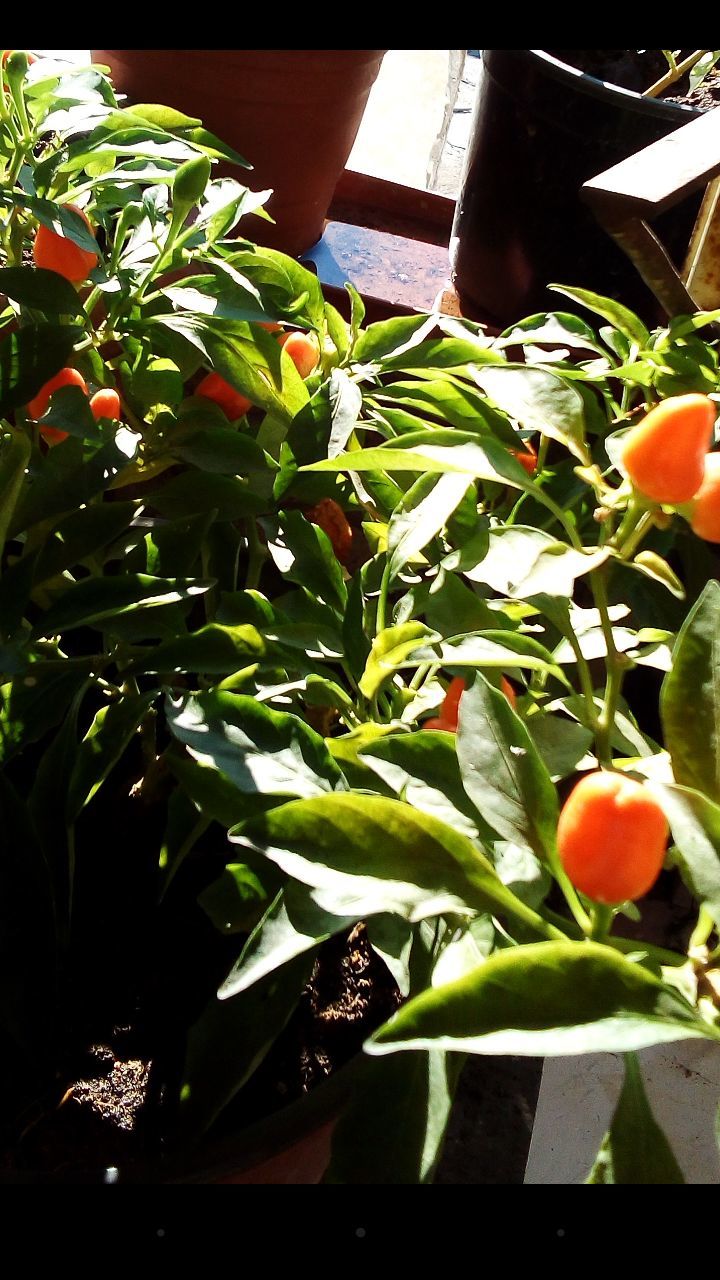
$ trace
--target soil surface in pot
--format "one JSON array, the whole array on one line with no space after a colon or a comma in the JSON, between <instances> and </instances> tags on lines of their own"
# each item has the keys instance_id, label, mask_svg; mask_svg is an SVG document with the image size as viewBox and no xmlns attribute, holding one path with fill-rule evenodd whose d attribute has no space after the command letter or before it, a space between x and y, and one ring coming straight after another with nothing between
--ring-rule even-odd
<instances>
[{"instance_id":1,"label":"soil surface in pot","mask_svg":"<svg viewBox=\"0 0 720 1280\"><path fill-rule=\"evenodd\" d=\"M668 64L661 50L604 50L596 51L551 49L546 52L563 62L608 83L642 94L668 71ZM696 89L690 90L688 73L670 86L659 95L663 100L709 110L720 102L720 71L712 70ZM692 50L680 50L677 56L678 62L690 54Z\"/></svg>"},{"instance_id":2,"label":"soil surface in pot","mask_svg":"<svg viewBox=\"0 0 720 1280\"><path fill-rule=\"evenodd\" d=\"M402 998L388 970L370 946L364 925L358 925L347 935L332 939L323 945L310 980L294 1014L255 1075L224 1112L222 1123L210 1137L227 1134L272 1113L309 1091L360 1051L363 1041L396 1010ZM133 1029L117 1027L104 1043L91 1045L76 1065L76 1075L61 1082L54 1105L28 1124L20 1142L11 1150L0 1151L0 1173L11 1180L14 1171L65 1174L100 1170L107 1167L148 1166L157 1158L157 1117L151 1113L151 1063L133 1055Z\"/></svg>"}]
</instances>

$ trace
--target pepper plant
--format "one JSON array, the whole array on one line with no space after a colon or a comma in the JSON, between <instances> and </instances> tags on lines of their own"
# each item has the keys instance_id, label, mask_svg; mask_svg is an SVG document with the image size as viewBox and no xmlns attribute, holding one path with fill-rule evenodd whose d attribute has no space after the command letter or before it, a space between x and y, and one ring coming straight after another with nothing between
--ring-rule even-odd
<instances>
[{"instance_id":1,"label":"pepper plant","mask_svg":"<svg viewBox=\"0 0 720 1280\"><path fill-rule=\"evenodd\" d=\"M301 263L246 240L264 199L234 178L213 176L215 161L245 163L194 120L163 106L121 107L101 68L73 68L14 52L4 59L0 90L0 414L0 793L3 813L1 1042L8 1075L2 1120L6 1144L21 1151L23 1135L57 1104L77 1051L123 1022L139 1027L157 1107L156 1150L173 1153L197 1143L251 1092L259 1067L292 1018L325 941L363 925L404 1001L349 1068L350 1097L336 1126L328 1182L422 1182L433 1177L462 1059L468 1053L553 1055L608 1050L628 1055L627 1088L593 1180L620 1176L611 1156L622 1116L643 1113L636 1050L689 1036L719 1040L720 824L716 550L693 531L701 495L677 506L644 493L626 450L653 405L695 397L708 420L692 447L709 452L720 383L714 312L677 318L652 332L619 302L560 287L590 321L564 309L526 318L495 338L472 322L433 313L366 324L362 298L348 285L344 319ZM618 902L606 875L581 878L557 823L577 778L618 774L602 798L639 793L659 835L648 893L679 877L687 895L687 929L680 940L644 936L645 880ZM619 850L611 804L580 841L580 860L631 857L643 828L630 824ZM621 1162L624 1179L681 1176L650 1119L643 1163ZM316 357L297 364L287 334L304 334ZM86 279L72 279L69 245L85 252ZM56 266L36 266L39 240Z\"/></svg>"}]
</instances>

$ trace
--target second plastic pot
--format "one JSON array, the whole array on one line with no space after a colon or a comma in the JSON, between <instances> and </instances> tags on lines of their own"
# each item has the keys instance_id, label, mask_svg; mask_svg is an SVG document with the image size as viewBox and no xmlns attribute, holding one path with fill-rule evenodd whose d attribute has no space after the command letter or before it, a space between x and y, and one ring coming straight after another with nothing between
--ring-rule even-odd
<instances>
[{"instance_id":1,"label":"second plastic pot","mask_svg":"<svg viewBox=\"0 0 720 1280\"><path fill-rule=\"evenodd\" d=\"M644 97L588 76L541 50L485 50L451 240L453 279L466 315L504 326L527 314L561 305L557 296L546 291L548 282L579 286L616 298L651 319L658 305L628 259L597 222L580 197L581 184L701 114L697 109ZM692 229L697 203L688 202L657 221L658 235L671 251L682 256Z\"/></svg>"}]
</instances>

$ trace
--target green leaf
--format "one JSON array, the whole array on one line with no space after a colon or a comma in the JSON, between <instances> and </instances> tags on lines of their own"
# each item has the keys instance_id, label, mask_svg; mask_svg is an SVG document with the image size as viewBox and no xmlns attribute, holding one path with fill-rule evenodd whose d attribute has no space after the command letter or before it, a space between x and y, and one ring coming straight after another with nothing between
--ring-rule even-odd
<instances>
[{"instance_id":1,"label":"green leaf","mask_svg":"<svg viewBox=\"0 0 720 1280\"><path fill-rule=\"evenodd\" d=\"M530 717L525 721L526 727L542 760L554 783L576 772L581 761L591 753L593 744L593 735L590 730L568 718L547 713Z\"/></svg>"},{"instance_id":2,"label":"green leaf","mask_svg":"<svg viewBox=\"0 0 720 1280\"><path fill-rule=\"evenodd\" d=\"M331 429L328 447L328 457L332 458L342 453L355 427L362 408L362 392L356 383L352 381L345 370L337 368L331 371L328 391L331 410Z\"/></svg>"},{"instance_id":3,"label":"green leaf","mask_svg":"<svg viewBox=\"0 0 720 1280\"><path fill-rule=\"evenodd\" d=\"M212 623L190 634L166 641L147 654L133 661L127 670L132 672L147 671L167 673L190 672L227 675L239 670L250 662L255 661L265 653L265 643L254 626L226 626Z\"/></svg>"},{"instance_id":4,"label":"green leaf","mask_svg":"<svg viewBox=\"0 0 720 1280\"><path fill-rule=\"evenodd\" d=\"M430 1048L482 1054L560 1056L598 1052L626 1052L657 1044L698 1037L720 1042L720 1032L701 1019L679 992L642 967L605 945L587 942L545 942L518 946L492 954L475 972L445 986L421 994L401 1008L364 1046L371 1055Z\"/></svg>"},{"instance_id":5,"label":"green leaf","mask_svg":"<svg viewBox=\"0 0 720 1280\"><path fill-rule=\"evenodd\" d=\"M340 566L334 554L330 540L325 533L296 510L282 511L276 519L266 519L261 522L267 534L268 549L277 568L284 578L305 587L322 602L342 615L347 602L347 591Z\"/></svg>"},{"instance_id":6,"label":"green leaf","mask_svg":"<svg viewBox=\"0 0 720 1280\"><path fill-rule=\"evenodd\" d=\"M77 750L75 761L68 788L66 812L68 823L74 822L82 810L93 798L130 743L143 717L155 698L155 690L138 696L126 696L100 709L96 714L91 725Z\"/></svg>"},{"instance_id":7,"label":"green leaf","mask_svg":"<svg viewBox=\"0 0 720 1280\"><path fill-rule=\"evenodd\" d=\"M684 1178L667 1139L657 1122L649 1105L636 1055L631 1053L625 1055L625 1080L611 1124L586 1183L611 1185L628 1184L655 1185L671 1185L684 1184Z\"/></svg>"},{"instance_id":8,"label":"green leaf","mask_svg":"<svg viewBox=\"0 0 720 1280\"><path fill-rule=\"evenodd\" d=\"M479 829L478 816L463 787L454 741L451 735L420 731L410 734L395 734L370 742L361 749L358 759L367 765L405 802L423 812L431 814L472 839L477 838Z\"/></svg>"},{"instance_id":9,"label":"green leaf","mask_svg":"<svg viewBox=\"0 0 720 1280\"><path fill-rule=\"evenodd\" d=\"M268 465L265 453L250 436L221 427L203 427L199 430L183 433L177 444L173 439L171 447L174 456L205 471L234 476L266 470Z\"/></svg>"},{"instance_id":10,"label":"green leaf","mask_svg":"<svg viewBox=\"0 0 720 1280\"><path fill-rule=\"evenodd\" d=\"M499 668L506 670L513 667L542 671L564 681L562 672L547 649L531 636L504 629L451 637L440 642L438 646L438 657L443 666L452 667L459 666Z\"/></svg>"},{"instance_id":11,"label":"green leaf","mask_svg":"<svg viewBox=\"0 0 720 1280\"><path fill-rule=\"evenodd\" d=\"M396 352L398 348L411 347L414 341L419 343L428 327L434 323L431 317L420 315L400 316L373 323L360 333L354 348L353 357L355 361L365 363L386 358Z\"/></svg>"},{"instance_id":12,"label":"green leaf","mask_svg":"<svg viewBox=\"0 0 720 1280\"><path fill-rule=\"evenodd\" d=\"M45 426L50 426L65 432L80 439L97 443L100 436L100 429L90 408L89 399L79 386L62 387L53 393L52 404L39 420Z\"/></svg>"},{"instance_id":13,"label":"green leaf","mask_svg":"<svg viewBox=\"0 0 720 1280\"><path fill-rule=\"evenodd\" d=\"M30 483L24 487L8 529L9 536L13 536L40 521L45 521L67 512L75 512L87 505L101 492L109 488L114 475L128 462L113 442L104 443L89 457L84 457L83 443L72 437L54 448L43 460L40 468L32 471L29 477Z\"/></svg>"},{"instance_id":14,"label":"green leaf","mask_svg":"<svg viewBox=\"0 0 720 1280\"><path fill-rule=\"evenodd\" d=\"M275 796L243 791L211 764L201 763L188 754L179 755L169 750L163 757L188 798L204 817L217 821L225 828L235 825L260 809L273 807L280 802Z\"/></svg>"},{"instance_id":15,"label":"green leaf","mask_svg":"<svg viewBox=\"0 0 720 1280\"><path fill-rule=\"evenodd\" d=\"M560 293L585 306L608 321L633 343L642 349L647 347L650 335L642 321L632 312L614 299L605 297L588 290L556 284L546 286L552 291Z\"/></svg>"},{"instance_id":16,"label":"green leaf","mask_svg":"<svg viewBox=\"0 0 720 1280\"><path fill-rule=\"evenodd\" d=\"M221 935L226 936L241 932L246 933L255 927L258 914L267 901L266 888L253 870L245 864L228 864L217 879L210 884L198 897L198 903Z\"/></svg>"},{"instance_id":17,"label":"green leaf","mask_svg":"<svg viewBox=\"0 0 720 1280\"><path fill-rule=\"evenodd\" d=\"M382 358L382 373L392 370L406 370L433 371L439 369L464 369L469 365L488 362L499 363L504 359L498 351L468 339L454 338L432 338L424 341L399 354L393 354Z\"/></svg>"},{"instance_id":18,"label":"green leaf","mask_svg":"<svg viewBox=\"0 0 720 1280\"><path fill-rule=\"evenodd\" d=\"M33 629L34 637L52 636L68 630L132 612L188 600L209 590L213 583L197 580L168 580L143 574L126 574L115 577L87 578L73 584L51 605Z\"/></svg>"},{"instance_id":19,"label":"green leaf","mask_svg":"<svg viewBox=\"0 0 720 1280\"><path fill-rule=\"evenodd\" d=\"M509 346L547 344L554 348L558 346L587 351L595 351L604 356L607 354L606 349L599 343L593 330L578 317L570 313L557 312L535 314L522 320L506 329L495 342L496 348L502 349Z\"/></svg>"},{"instance_id":20,"label":"green leaf","mask_svg":"<svg viewBox=\"0 0 720 1280\"><path fill-rule=\"evenodd\" d=\"M367 913L392 912L412 921L453 911L466 915L476 911L509 914L547 935L550 928L503 886L490 862L467 837L430 815L419 812L397 800L363 794L339 793L291 802L233 829L229 836L233 842L266 855L287 874L314 889L313 901L337 915L351 908L359 920Z\"/></svg>"},{"instance_id":21,"label":"green leaf","mask_svg":"<svg viewBox=\"0 0 720 1280\"><path fill-rule=\"evenodd\" d=\"M362 1076L334 1131L331 1161L323 1183L350 1185L414 1185L431 1183L440 1156L458 1079L464 1060L462 1056L431 1052L363 1062Z\"/></svg>"},{"instance_id":22,"label":"green leaf","mask_svg":"<svg viewBox=\"0 0 720 1280\"><path fill-rule=\"evenodd\" d=\"M373 774L368 762L364 761L360 753L366 745L374 742L384 736L395 732L392 725L380 725L373 722L367 722L339 737L326 739L326 744L333 758L339 763L350 786L357 789L381 789L382 784L375 785Z\"/></svg>"},{"instance_id":23,"label":"green leaf","mask_svg":"<svg viewBox=\"0 0 720 1280\"><path fill-rule=\"evenodd\" d=\"M434 644L440 639L439 634L432 631L421 622L413 621L383 629L374 638L363 675L359 683L360 692L367 698L374 697L384 682L409 654L423 645Z\"/></svg>"},{"instance_id":24,"label":"green leaf","mask_svg":"<svg viewBox=\"0 0 720 1280\"><path fill-rule=\"evenodd\" d=\"M26 433L3 424L0 430L0 558L2 555L6 538L16 505L25 482L25 471L31 455L31 439ZM7 633L8 628L4 620L0 627Z\"/></svg>"},{"instance_id":25,"label":"green leaf","mask_svg":"<svg viewBox=\"0 0 720 1280\"><path fill-rule=\"evenodd\" d=\"M490 530L488 551L475 567L465 567L465 576L472 581L487 583L499 594L516 599L525 599L541 593L551 596L572 597L575 579L600 566L610 553L602 547L586 553L578 551L539 529L513 525Z\"/></svg>"},{"instance_id":26,"label":"green leaf","mask_svg":"<svg viewBox=\"0 0 720 1280\"><path fill-rule=\"evenodd\" d=\"M82 305L74 286L57 272L43 268L24 267L7 267L0 269L0 292L21 305L52 314L79 315L82 311Z\"/></svg>"},{"instance_id":27,"label":"green leaf","mask_svg":"<svg viewBox=\"0 0 720 1280\"><path fill-rule=\"evenodd\" d=\"M683 623L673 650L672 669L664 680L660 697L660 711L666 746L671 756L675 780L682 785L700 790L715 802L720 802L720 583L710 580Z\"/></svg>"},{"instance_id":28,"label":"green leaf","mask_svg":"<svg viewBox=\"0 0 720 1280\"><path fill-rule=\"evenodd\" d=\"M73 209L64 205L59 205L52 200L24 197L19 202L32 213L40 223L87 251L100 256L98 245L93 232L89 230L83 217Z\"/></svg>"},{"instance_id":29,"label":"green leaf","mask_svg":"<svg viewBox=\"0 0 720 1280\"><path fill-rule=\"evenodd\" d=\"M311 952L302 954L234 998L221 1001L214 998L190 1029L180 1094L179 1131L185 1142L199 1138L254 1072L287 1022L312 971L316 954Z\"/></svg>"},{"instance_id":30,"label":"green leaf","mask_svg":"<svg viewBox=\"0 0 720 1280\"><path fill-rule=\"evenodd\" d=\"M41 549L35 565L34 581L37 585L78 564L119 537L128 527L133 516L136 504L131 502L114 502L84 507L63 518L58 522Z\"/></svg>"},{"instance_id":31,"label":"green leaf","mask_svg":"<svg viewBox=\"0 0 720 1280\"><path fill-rule=\"evenodd\" d=\"M28 323L0 341L0 415L4 415L21 406L27 405L51 377L66 365L75 343L84 336L83 330L76 326L42 323Z\"/></svg>"},{"instance_id":32,"label":"green leaf","mask_svg":"<svg viewBox=\"0 0 720 1280\"><path fill-rule=\"evenodd\" d=\"M145 536L146 552L146 571L153 576L170 578L190 576L197 561L214 517L214 510L194 516L185 516L173 521L158 522Z\"/></svg>"},{"instance_id":33,"label":"green leaf","mask_svg":"<svg viewBox=\"0 0 720 1280\"><path fill-rule=\"evenodd\" d=\"M86 682L93 664L88 660L72 661L34 662L28 669L0 687L0 763L5 763L19 751L39 739L63 719L74 696Z\"/></svg>"},{"instance_id":34,"label":"green leaf","mask_svg":"<svg viewBox=\"0 0 720 1280\"><path fill-rule=\"evenodd\" d=\"M245 990L295 957L315 948L320 942L356 924L356 916L338 916L324 910L316 905L305 888L291 881L285 890L279 893L248 939L239 958L219 988L217 997L222 1000L228 999Z\"/></svg>"},{"instance_id":35,"label":"green leaf","mask_svg":"<svg viewBox=\"0 0 720 1280\"><path fill-rule=\"evenodd\" d=\"M536 431L565 445L582 464L589 465L591 461L585 437L585 422L584 401L577 389L557 375L539 366L509 365L484 365L474 371L474 378L497 406L517 421L522 428Z\"/></svg>"},{"instance_id":36,"label":"green leaf","mask_svg":"<svg viewBox=\"0 0 720 1280\"><path fill-rule=\"evenodd\" d=\"M148 489L152 496L152 505L164 515L172 519L180 519L187 516L215 511L219 521L233 521L248 515L254 515L267 509L267 501L257 495L252 485L246 480L229 475L202 473L192 470L168 480L163 477L155 484L151 484Z\"/></svg>"},{"instance_id":37,"label":"green leaf","mask_svg":"<svg viewBox=\"0 0 720 1280\"><path fill-rule=\"evenodd\" d=\"M498 424L498 413L489 407L482 396L473 388L450 380L438 379L419 382L393 382L375 393L379 401L393 405L400 404L419 410L423 414L438 418L443 426L451 425L466 434L491 433ZM506 426L506 433L512 440L512 430ZM476 379L480 376L473 369L473 375Z\"/></svg>"},{"instance_id":38,"label":"green leaf","mask_svg":"<svg viewBox=\"0 0 720 1280\"><path fill-rule=\"evenodd\" d=\"M195 695L180 695L175 700L169 694L165 702L168 725L175 738L186 745L194 758L202 764L210 764L242 792L290 796L318 796L346 786L341 772L329 753L323 739L296 716L289 713L274 711L249 696L215 690Z\"/></svg>"},{"instance_id":39,"label":"green leaf","mask_svg":"<svg viewBox=\"0 0 720 1280\"><path fill-rule=\"evenodd\" d=\"M654 783L651 788L660 801L671 828L673 839L677 847L682 878L697 901L705 905L716 923L720 926L720 805L698 791L687 787L668 784Z\"/></svg>"},{"instance_id":40,"label":"green leaf","mask_svg":"<svg viewBox=\"0 0 720 1280\"><path fill-rule=\"evenodd\" d=\"M423 432L423 443L405 447L406 439L416 440L414 436L403 437L386 445L359 450L300 467L301 472L350 472L383 471L394 472L413 471L421 474L450 472L502 483L524 490L532 489L532 481L507 448L488 435L470 437L467 432L441 431Z\"/></svg>"},{"instance_id":41,"label":"green leaf","mask_svg":"<svg viewBox=\"0 0 720 1280\"><path fill-rule=\"evenodd\" d=\"M412 504L410 494L406 495L405 504L394 512L388 527L388 550L390 557L390 579L394 579L407 562L412 560L445 526L468 489L467 476L446 474L435 480L429 493L419 492L419 502Z\"/></svg>"},{"instance_id":42,"label":"green leaf","mask_svg":"<svg viewBox=\"0 0 720 1280\"><path fill-rule=\"evenodd\" d=\"M555 858L555 837L559 810L557 796L549 774L523 722L511 708L505 695L479 674L471 687L464 692L460 704L457 738L457 751L463 785L481 817L503 837L531 849L541 860L553 862Z\"/></svg>"}]
</instances>

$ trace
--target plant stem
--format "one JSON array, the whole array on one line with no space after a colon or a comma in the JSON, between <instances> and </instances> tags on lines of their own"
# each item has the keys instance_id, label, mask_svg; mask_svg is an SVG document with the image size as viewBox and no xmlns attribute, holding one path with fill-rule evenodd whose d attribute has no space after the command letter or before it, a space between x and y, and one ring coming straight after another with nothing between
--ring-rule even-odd
<instances>
[{"instance_id":1,"label":"plant stem","mask_svg":"<svg viewBox=\"0 0 720 1280\"><path fill-rule=\"evenodd\" d=\"M376 634L385 629L386 623L387 600L390 580L390 562L389 557L387 557L382 577L376 615Z\"/></svg>"},{"instance_id":2,"label":"plant stem","mask_svg":"<svg viewBox=\"0 0 720 1280\"><path fill-rule=\"evenodd\" d=\"M695 950L705 946L715 926L714 919L703 903L700 908L696 924L688 944L688 954L690 954Z\"/></svg>"},{"instance_id":3,"label":"plant stem","mask_svg":"<svg viewBox=\"0 0 720 1280\"><path fill-rule=\"evenodd\" d=\"M608 565L603 565L589 575L607 649L606 666L607 673L605 692L602 709L596 721L595 734L597 756L601 766L613 768L611 741L611 736L621 690L624 673L624 668L615 646L607 596L607 585Z\"/></svg>"},{"instance_id":4,"label":"plant stem","mask_svg":"<svg viewBox=\"0 0 720 1280\"><path fill-rule=\"evenodd\" d=\"M668 87L680 79L687 72L709 51L702 49L695 51L673 68L672 67L659 79L645 91L642 96L650 98L656 97Z\"/></svg>"},{"instance_id":5,"label":"plant stem","mask_svg":"<svg viewBox=\"0 0 720 1280\"><path fill-rule=\"evenodd\" d=\"M613 922L613 913L612 908L601 903L596 903L593 909L591 919L591 927L589 935L589 939L593 941L604 942Z\"/></svg>"}]
</instances>

